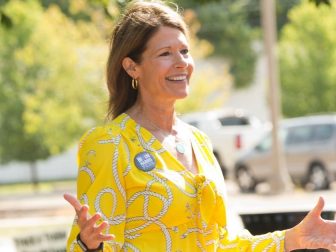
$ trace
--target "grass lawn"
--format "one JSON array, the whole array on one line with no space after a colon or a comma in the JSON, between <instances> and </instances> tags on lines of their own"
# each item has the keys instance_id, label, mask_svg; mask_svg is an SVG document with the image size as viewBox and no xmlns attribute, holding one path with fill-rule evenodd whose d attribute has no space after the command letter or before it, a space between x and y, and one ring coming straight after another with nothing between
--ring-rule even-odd
<instances>
[{"instance_id":1,"label":"grass lawn","mask_svg":"<svg viewBox=\"0 0 336 252\"><path fill-rule=\"evenodd\" d=\"M28 195L38 193L44 194L45 193L50 193L60 191L75 191L76 184L76 180L66 180L64 181L53 181L41 182L36 185L28 183L18 184L1 184L0 187L0 197L5 196L3 197L20 194L23 195Z\"/></svg>"}]
</instances>

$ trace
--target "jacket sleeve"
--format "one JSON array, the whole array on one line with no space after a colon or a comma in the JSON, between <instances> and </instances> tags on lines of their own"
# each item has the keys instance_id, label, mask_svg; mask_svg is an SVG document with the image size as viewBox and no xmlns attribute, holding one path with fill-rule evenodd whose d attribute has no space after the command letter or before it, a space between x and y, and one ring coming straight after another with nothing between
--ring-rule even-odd
<instances>
[{"instance_id":1,"label":"jacket sleeve","mask_svg":"<svg viewBox=\"0 0 336 252\"><path fill-rule=\"evenodd\" d=\"M108 222L109 226L107 232L116 235L114 241L104 242L104 252L116 251L120 251L124 241L125 214L126 212L126 198L125 185L123 176L124 162L119 159L124 155L120 154L120 138L115 142L117 136L113 136L110 131L103 128L96 128L87 132L80 141L78 152L78 166L77 189L77 197L82 203L89 205L89 211L91 216L97 212L101 213L103 220ZM77 224L77 217L76 215L67 243L67 251L74 252L82 252L76 241L76 237L80 230Z\"/></svg>"},{"instance_id":2,"label":"jacket sleeve","mask_svg":"<svg viewBox=\"0 0 336 252\"><path fill-rule=\"evenodd\" d=\"M246 230L245 230L238 235L232 239L229 239L228 233L224 229L222 230L223 234L221 241L220 239L219 249L216 251L227 251L225 252L234 251L257 252L263 251L268 252L280 252L285 251L284 246L284 241L285 231L277 231L261 235L257 235L253 236Z\"/></svg>"}]
</instances>

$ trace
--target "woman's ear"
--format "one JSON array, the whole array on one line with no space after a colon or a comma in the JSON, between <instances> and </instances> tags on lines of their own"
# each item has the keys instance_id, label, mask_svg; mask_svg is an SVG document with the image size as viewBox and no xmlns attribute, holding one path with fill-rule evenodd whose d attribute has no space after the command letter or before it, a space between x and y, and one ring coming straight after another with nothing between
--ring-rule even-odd
<instances>
[{"instance_id":1,"label":"woman's ear","mask_svg":"<svg viewBox=\"0 0 336 252\"><path fill-rule=\"evenodd\" d=\"M135 79L137 78L136 74L137 76L136 70L138 69L136 68L137 64L129 57L125 57L122 61L122 65L124 69L128 74L131 78Z\"/></svg>"}]
</instances>

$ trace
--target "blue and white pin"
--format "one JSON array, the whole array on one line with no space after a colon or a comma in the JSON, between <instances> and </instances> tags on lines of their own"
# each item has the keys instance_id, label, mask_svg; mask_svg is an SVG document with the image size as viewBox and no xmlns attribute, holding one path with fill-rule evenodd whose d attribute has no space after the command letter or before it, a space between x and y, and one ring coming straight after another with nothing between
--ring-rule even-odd
<instances>
[{"instance_id":1,"label":"blue and white pin","mask_svg":"<svg viewBox=\"0 0 336 252\"><path fill-rule=\"evenodd\" d=\"M135 164L137 168L143 171L147 172L152 170L155 168L156 162L155 158L149 153L144 151L137 154L134 159Z\"/></svg>"}]
</instances>

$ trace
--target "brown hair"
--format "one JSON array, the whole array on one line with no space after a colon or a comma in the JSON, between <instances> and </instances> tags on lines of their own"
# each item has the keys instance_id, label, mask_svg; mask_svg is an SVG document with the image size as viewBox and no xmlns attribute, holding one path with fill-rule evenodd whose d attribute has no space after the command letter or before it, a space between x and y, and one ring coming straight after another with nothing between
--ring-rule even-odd
<instances>
[{"instance_id":1,"label":"brown hair","mask_svg":"<svg viewBox=\"0 0 336 252\"><path fill-rule=\"evenodd\" d=\"M147 42L161 26L166 26L178 29L187 36L188 32L186 25L181 16L175 11L166 5L159 1L134 1L128 6L115 27L111 37L110 51L107 64L107 83L109 94L109 103L107 115L109 121L124 112L134 104L138 94L138 90L131 87L131 83L132 79L122 67L122 60L126 57L130 57L135 63L141 63L141 57L146 48Z\"/></svg>"}]
</instances>

